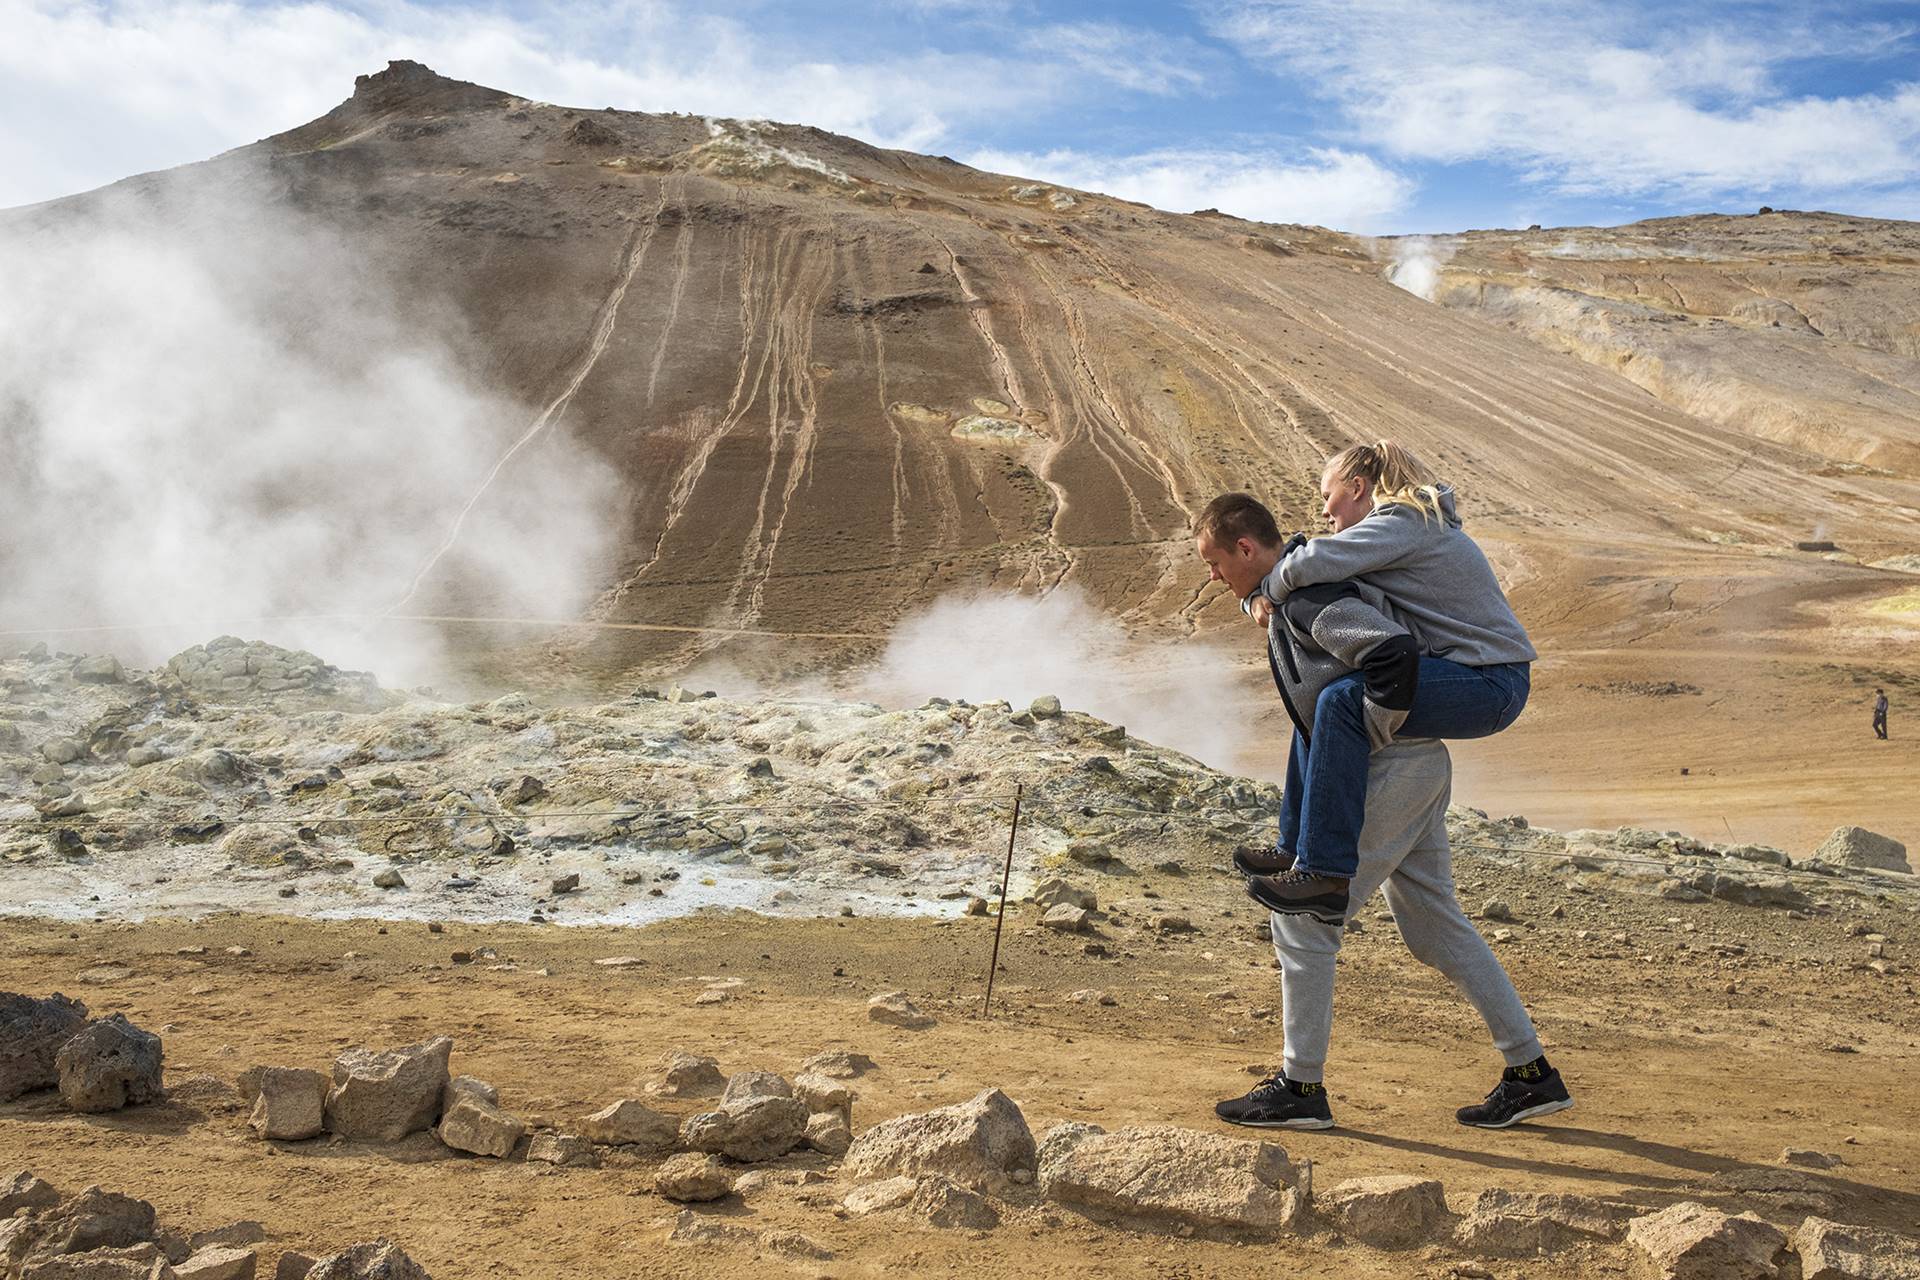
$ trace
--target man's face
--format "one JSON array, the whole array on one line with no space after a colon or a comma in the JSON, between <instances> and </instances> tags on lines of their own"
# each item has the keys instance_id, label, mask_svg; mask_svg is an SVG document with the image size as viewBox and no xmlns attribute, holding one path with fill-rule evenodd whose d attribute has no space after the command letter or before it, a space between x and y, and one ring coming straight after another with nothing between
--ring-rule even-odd
<instances>
[{"instance_id":1,"label":"man's face","mask_svg":"<svg viewBox=\"0 0 1920 1280\"><path fill-rule=\"evenodd\" d=\"M1210 581L1224 582L1237 598L1243 599L1253 591L1271 569L1277 557L1272 549L1264 550L1251 539L1241 538L1223 546L1205 532L1196 538L1196 550L1210 570Z\"/></svg>"},{"instance_id":2,"label":"man's face","mask_svg":"<svg viewBox=\"0 0 1920 1280\"><path fill-rule=\"evenodd\" d=\"M1320 488L1323 498L1323 513L1333 532L1338 533L1356 523L1371 511L1371 482L1363 476L1343 480L1328 470L1321 478Z\"/></svg>"}]
</instances>

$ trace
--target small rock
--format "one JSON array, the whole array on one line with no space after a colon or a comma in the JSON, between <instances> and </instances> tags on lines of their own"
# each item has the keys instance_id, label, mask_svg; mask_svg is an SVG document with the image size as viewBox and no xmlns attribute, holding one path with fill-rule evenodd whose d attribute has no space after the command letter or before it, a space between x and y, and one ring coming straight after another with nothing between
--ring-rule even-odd
<instances>
[{"instance_id":1,"label":"small rock","mask_svg":"<svg viewBox=\"0 0 1920 1280\"><path fill-rule=\"evenodd\" d=\"M1070 993L1069 1000L1078 1003L1088 1003L1103 1006L1113 1006L1117 1004L1115 997L1104 991L1093 989L1084 989Z\"/></svg>"},{"instance_id":2,"label":"small rock","mask_svg":"<svg viewBox=\"0 0 1920 1280\"><path fill-rule=\"evenodd\" d=\"M1063 902L1052 907L1045 914L1041 923L1046 928L1062 932L1082 932L1088 927L1089 913L1086 909Z\"/></svg>"},{"instance_id":3,"label":"small rock","mask_svg":"<svg viewBox=\"0 0 1920 1280\"><path fill-rule=\"evenodd\" d=\"M1814 1215L1804 1219L1794 1234L1794 1247L1800 1259L1801 1280L1920 1280L1920 1242L1882 1230L1841 1224Z\"/></svg>"},{"instance_id":4,"label":"small rock","mask_svg":"<svg viewBox=\"0 0 1920 1280\"><path fill-rule=\"evenodd\" d=\"M718 1110L689 1116L680 1126L679 1139L687 1149L724 1155L748 1163L773 1159L793 1149L804 1140L810 1115L804 1103L794 1098L760 1096L725 1104Z\"/></svg>"},{"instance_id":5,"label":"small rock","mask_svg":"<svg viewBox=\"0 0 1920 1280\"><path fill-rule=\"evenodd\" d=\"M1133 1127L1109 1134L1092 1125L1071 1125L1050 1130L1039 1157L1039 1182L1048 1198L1087 1209L1120 1214L1164 1227L1277 1232L1298 1222L1306 1197L1295 1188L1295 1173L1285 1152L1277 1145L1165 1126Z\"/></svg>"},{"instance_id":6,"label":"small rock","mask_svg":"<svg viewBox=\"0 0 1920 1280\"><path fill-rule=\"evenodd\" d=\"M1154 922L1154 928L1159 932L1165 934L1183 934L1195 932L1196 928L1187 916L1170 914L1157 917Z\"/></svg>"},{"instance_id":7,"label":"small rock","mask_svg":"<svg viewBox=\"0 0 1920 1280\"><path fill-rule=\"evenodd\" d=\"M937 1023L935 1018L921 1012L902 991L875 994L867 1003L869 1021L915 1030L929 1029Z\"/></svg>"},{"instance_id":8,"label":"small rock","mask_svg":"<svg viewBox=\"0 0 1920 1280\"><path fill-rule=\"evenodd\" d=\"M1809 1149L1785 1148L1779 1158L1781 1163L1786 1165L1814 1169L1828 1169L1844 1164L1843 1160L1840 1156Z\"/></svg>"},{"instance_id":9,"label":"small rock","mask_svg":"<svg viewBox=\"0 0 1920 1280\"><path fill-rule=\"evenodd\" d=\"M451 1077L442 1092L442 1112L449 1111L461 1096L471 1096L491 1105L499 1105L498 1090L491 1084L470 1076L460 1075Z\"/></svg>"},{"instance_id":10,"label":"small rock","mask_svg":"<svg viewBox=\"0 0 1920 1280\"><path fill-rule=\"evenodd\" d=\"M909 1211L936 1227L949 1229L988 1230L999 1225L1000 1215L985 1197L944 1176L935 1174L920 1178L907 1207Z\"/></svg>"},{"instance_id":11,"label":"small rock","mask_svg":"<svg viewBox=\"0 0 1920 1280\"><path fill-rule=\"evenodd\" d=\"M312 1138L323 1132L325 1103L329 1087L327 1077L316 1070L262 1066L245 1073L241 1093L253 1095L252 1110L248 1124L262 1140L296 1141Z\"/></svg>"},{"instance_id":12,"label":"small rock","mask_svg":"<svg viewBox=\"0 0 1920 1280\"><path fill-rule=\"evenodd\" d=\"M839 1111L823 1111L809 1115L805 1132L805 1143L810 1149L832 1157L844 1155L852 1144L852 1135L847 1116Z\"/></svg>"},{"instance_id":13,"label":"small rock","mask_svg":"<svg viewBox=\"0 0 1920 1280\"><path fill-rule=\"evenodd\" d=\"M1899 841L1856 826L1843 826L1836 829L1814 852L1813 857L1822 861L1855 868L1892 871L1911 874L1905 845Z\"/></svg>"},{"instance_id":14,"label":"small rock","mask_svg":"<svg viewBox=\"0 0 1920 1280\"><path fill-rule=\"evenodd\" d=\"M57 1190L48 1183L23 1169L0 1183L0 1223L24 1209L39 1210L51 1208L59 1203L61 1198Z\"/></svg>"},{"instance_id":15,"label":"small rock","mask_svg":"<svg viewBox=\"0 0 1920 1280\"><path fill-rule=\"evenodd\" d=\"M274 1280L305 1280L311 1273L318 1260L313 1256L297 1250L287 1250L281 1254L276 1264Z\"/></svg>"},{"instance_id":16,"label":"small rock","mask_svg":"<svg viewBox=\"0 0 1920 1280\"><path fill-rule=\"evenodd\" d=\"M341 1054L333 1066L333 1084L326 1102L326 1128L339 1136L391 1142L433 1126L439 1117L442 1098L450 1077L447 1065L454 1042L446 1036L382 1053L359 1047Z\"/></svg>"},{"instance_id":17,"label":"small rock","mask_svg":"<svg viewBox=\"0 0 1920 1280\"><path fill-rule=\"evenodd\" d=\"M1500 922L1512 922L1515 918L1510 905L1503 899L1495 898L1487 901L1482 908L1481 915L1483 919Z\"/></svg>"},{"instance_id":18,"label":"small rock","mask_svg":"<svg viewBox=\"0 0 1920 1280\"><path fill-rule=\"evenodd\" d=\"M910 1176L897 1176L891 1178L856 1186L845 1195L841 1203L850 1215L857 1217L904 1206L911 1201L919 1187L918 1179Z\"/></svg>"},{"instance_id":19,"label":"small rock","mask_svg":"<svg viewBox=\"0 0 1920 1280\"><path fill-rule=\"evenodd\" d=\"M56 993L44 999L0 992L0 1102L6 1102L30 1091L55 1087L60 1080L55 1056L61 1045L87 1025L87 1005Z\"/></svg>"},{"instance_id":20,"label":"small rock","mask_svg":"<svg viewBox=\"0 0 1920 1280\"><path fill-rule=\"evenodd\" d=\"M1033 1136L1018 1106L999 1090L985 1090L970 1100L930 1111L903 1115L866 1130L854 1142L843 1165L851 1178L874 1178L895 1174L941 1173L973 1188L991 1186L1018 1169L1034 1170L1037 1157Z\"/></svg>"},{"instance_id":21,"label":"small rock","mask_svg":"<svg viewBox=\"0 0 1920 1280\"><path fill-rule=\"evenodd\" d=\"M811 1113L833 1112L849 1116L854 1095L847 1087L833 1078L813 1073L803 1073L795 1079L790 1092L804 1102Z\"/></svg>"},{"instance_id":22,"label":"small rock","mask_svg":"<svg viewBox=\"0 0 1920 1280\"><path fill-rule=\"evenodd\" d=\"M734 1191L735 1179L722 1160L711 1154L683 1153L671 1157L662 1163L655 1176L655 1190L664 1197L675 1202L708 1202L722 1199Z\"/></svg>"},{"instance_id":23,"label":"small rock","mask_svg":"<svg viewBox=\"0 0 1920 1280\"><path fill-rule=\"evenodd\" d=\"M1060 699L1053 695L1043 695L1033 700L1028 711L1035 720L1056 718L1062 714L1062 705Z\"/></svg>"},{"instance_id":24,"label":"small rock","mask_svg":"<svg viewBox=\"0 0 1920 1280\"><path fill-rule=\"evenodd\" d=\"M431 1280L429 1273L410 1258L397 1245L385 1240L356 1245L344 1251L319 1259L306 1274L306 1280Z\"/></svg>"},{"instance_id":25,"label":"small rock","mask_svg":"<svg viewBox=\"0 0 1920 1280\"><path fill-rule=\"evenodd\" d=\"M258 1263L255 1250L221 1245L213 1245L196 1251L183 1263L175 1264L172 1273L175 1280L254 1280Z\"/></svg>"},{"instance_id":26,"label":"small rock","mask_svg":"<svg viewBox=\"0 0 1920 1280\"><path fill-rule=\"evenodd\" d=\"M868 1071L877 1069L875 1062L868 1055L844 1051L824 1051L806 1060L801 1067L802 1074L818 1075L836 1079L856 1078Z\"/></svg>"},{"instance_id":27,"label":"small rock","mask_svg":"<svg viewBox=\"0 0 1920 1280\"><path fill-rule=\"evenodd\" d=\"M406 882L398 869L388 868L376 874L372 881L374 887L383 889L407 888Z\"/></svg>"},{"instance_id":28,"label":"small rock","mask_svg":"<svg viewBox=\"0 0 1920 1280\"><path fill-rule=\"evenodd\" d=\"M694 1098L718 1096L724 1091L727 1081L714 1058L672 1049L662 1059L660 1079L649 1086L648 1091L658 1096Z\"/></svg>"},{"instance_id":29,"label":"small rock","mask_svg":"<svg viewBox=\"0 0 1920 1280\"><path fill-rule=\"evenodd\" d=\"M1373 1247L1396 1248L1421 1243L1435 1235L1448 1218L1448 1208L1440 1182L1401 1174L1352 1179L1339 1184L1315 1200L1315 1209L1337 1220L1344 1233Z\"/></svg>"},{"instance_id":30,"label":"small rock","mask_svg":"<svg viewBox=\"0 0 1920 1280\"><path fill-rule=\"evenodd\" d=\"M750 1070L738 1072L729 1078L721 1097L722 1105L759 1097L795 1097L794 1089L785 1078L773 1072Z\"/></svg>"},{"instance_id":31,"label":"small rock","mask_svg":"<svg viewBox=\"0 0 1920 1280\"><path fill-rule=\"evenodd\" d=\"M571 873L555 878L551 881L551 893L556 896L567 894L577 891L580 886L580 876L576 873Z\"/></svg>"},{"instance_id":32,"label":"small rock","mask_svg":"<svg viewBox=\"0 0 1920 1280\"><path fill-rule=\"evenodd\" d=\"M973 896L968 898L963 910L964 915L971 917L983 917L989 915L991 910L990 905L986 899L977 896Z\"/></svg>"},{"instance_id":33,"label":"small rock","mask_svg":"<svg viewBox=\"0 0 1920 1280\"><path fill-rule=\"evenodd\" d=\"M526 1124L474 1092L456 1094L454 1105L445 1112L438 1127L439 1138L447 1147L472 1154L503 1158L511 1155L526 1131Z\"/></svg>"},{"instance_id":34,"label":"small rock","mask_svg":"<svg viewBox=\"0 0 1920 1280\"><path fill-rule=\"evenodd\" d=\"M588 1139L575 1135L545 1133L533 1136L526 1155L528 1161L551 1164L566 1167L597 1167L600 1162L599 1154Z\"/></svg>"}]
</instances>

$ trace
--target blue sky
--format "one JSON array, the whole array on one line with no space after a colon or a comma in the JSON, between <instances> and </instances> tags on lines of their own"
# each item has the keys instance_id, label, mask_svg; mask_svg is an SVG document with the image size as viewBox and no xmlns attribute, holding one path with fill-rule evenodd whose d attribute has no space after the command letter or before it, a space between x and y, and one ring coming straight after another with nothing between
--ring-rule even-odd
<instances>
[{"instance_id":1,"label":"blue sky","mask_svg":"<svg viewBox=\"0 0 1920 1280\"><path fill-rule=\"evenodd\" d=\"M1198 0L1194 3L1026 3L1019 0L868 0L710 3L634 0L605 4L481 4L399 0L322 0L292 4L0 1L0 207L40 200L208 156L313 118L349 94L353 76L407 56L447 74L552 102L796 121L1040 179L1111 192L1183 212L1205 206L1272 221L1307 221L1360 232L1445 232L1473 227L1609 223L1704 210L1747 211L1761 203L1920 219L1920 2L1865 4L1511 0Z\"/></svg>"}]
</instances>

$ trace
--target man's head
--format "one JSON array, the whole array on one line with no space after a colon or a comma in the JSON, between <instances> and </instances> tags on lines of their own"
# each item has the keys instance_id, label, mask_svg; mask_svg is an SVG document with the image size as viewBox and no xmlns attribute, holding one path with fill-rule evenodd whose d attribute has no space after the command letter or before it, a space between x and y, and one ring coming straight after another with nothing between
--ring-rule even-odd
<instances>
[{"instance_id":1,"label":"man's head","mask_svg":"<svg viewBox=\"0 0 1920 1280\"><path fill-rule=\"evenodd\" d=\"M1214 499L1197 518L1194 528L1196 550L1210 569L1210 580L1223 582L1242 600L1251 593L1278 561L1283 540L1271 510L1245 493L1228 493Z\"/></svg>"}]
</instances>

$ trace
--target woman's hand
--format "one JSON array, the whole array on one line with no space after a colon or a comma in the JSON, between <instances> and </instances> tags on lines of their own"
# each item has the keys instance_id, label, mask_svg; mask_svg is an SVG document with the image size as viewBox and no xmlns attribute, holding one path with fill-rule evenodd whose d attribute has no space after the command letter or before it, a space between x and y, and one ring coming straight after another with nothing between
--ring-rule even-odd
<instances>
[{"instance_id":1,"label":"woman's hand","mask_svg":"<svg viewBox=\"0 0 1920 1280\"><path fill-rule=\"evenodd\" d=\"M1251 603L1249 611L1252 618L1262 629L1266 629L1269 625L1273 609L1272 603L1264 594L1256 597Z\"/></svg>"}]
</instances>

